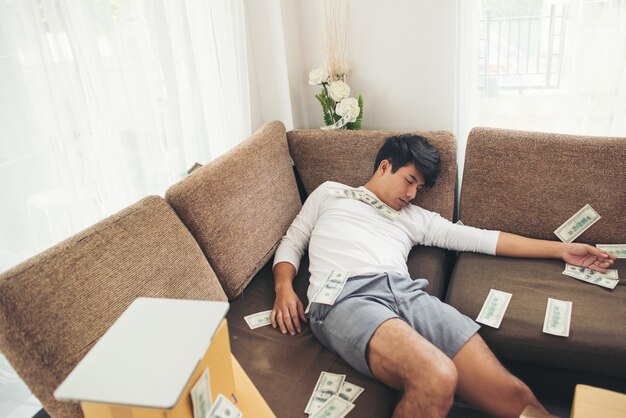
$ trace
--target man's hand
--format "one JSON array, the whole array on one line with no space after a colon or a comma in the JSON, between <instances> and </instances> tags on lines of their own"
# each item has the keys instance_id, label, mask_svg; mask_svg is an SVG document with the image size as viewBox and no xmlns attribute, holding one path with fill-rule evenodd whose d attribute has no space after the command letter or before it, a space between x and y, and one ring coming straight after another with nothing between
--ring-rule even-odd
<instances>
[{"instance_id":1,"label":"man's hand","mask_svg":"<svg viewBox=\"0 0 626 418\"><path fill-rule=\"evenodd\" d=\"M271 323L274 328L278 326L283 334L287 334L287 331L292 335L300 333L302 329L299 321L307 322L304 312L303 305L291 286L284 286L284 288L277 291L276 299L270 318Z\"/></svg>"},{"instance_id":2,"label":"man's hand","mask_svg":"<svg viewBox=\"0 0 626 418\"><path fill-rule=\"evenodd\" d=\"M570 264L580 266L601 272L606 272L609 267L613 264L616 257L615 255L602 251L595 247L586 244L574 243L570 243L568 244L563 244L563 250L561 258L566 262Z\"/></svg>"},{"instance_id":3,"label":"man's hand","mask_svg":"<svg viewBox=\"0 0 626 418\"><path fill-rule=\"evenodd\" d=\"M296 268L291 264L287 262L280 262L275 265L273 270L275 281L276 298L272 312L270 315L270 320L273 328L279 327L282 333L286 334L288 330L291 335L295 335L296 331L300 334L301 330L300 320L307 322L304 313L303 305L293 289L292 283L296 274Z\"/></svg>"}]
</instances>

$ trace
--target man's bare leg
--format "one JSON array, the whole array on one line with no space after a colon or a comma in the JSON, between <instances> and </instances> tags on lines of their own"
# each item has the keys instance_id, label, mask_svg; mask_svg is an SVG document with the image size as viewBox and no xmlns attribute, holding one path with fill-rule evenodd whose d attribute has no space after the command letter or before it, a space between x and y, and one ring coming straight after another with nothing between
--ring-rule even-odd
<instances>
[{"instance_id":1,"label":"man's bare leg","mask_svg":"<svg viewBox=\"0 0 626 418\"><path fill-rule=\"evenodd\" d=\"M475 334L459 351L453 359L458 375L457 393L467 402L479 408L491 416L498 417L518 417L526 406L531 405L545 411L528 386L505 369L479 335Z\"/></svg>"},{"instance_id":2,"label":"man's bare leg","mask_svg":"<svg viewBox=\"0 0 626 418\"><path fill-rule=\"evenodd\" d=\"M453 362L442 352L420 335L409 325L404 321L398 318L392 318L381 324L372 337L368 345L367 359L373 375L384 383L393 388L403 391L403 395L394 412L394 417L445 417L451 407L457 383L457 373Z\"/></svg>"}]
</instances>

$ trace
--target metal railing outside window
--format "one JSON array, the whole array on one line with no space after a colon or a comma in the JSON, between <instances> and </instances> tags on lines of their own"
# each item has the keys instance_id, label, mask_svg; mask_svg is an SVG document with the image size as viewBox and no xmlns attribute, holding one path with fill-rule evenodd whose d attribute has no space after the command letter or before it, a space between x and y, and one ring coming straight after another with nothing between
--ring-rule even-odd
<instances>
[{"instance_id":1,"label":"metal railing outside window","mask_svg":"<svg viewBox=\"0 0 626 418\"><path fill-rule=\"evenodd\" d=\"M501 89L524 91L528 89L559 89L562 60L565 43L567 16L567 5L562 5L558 11L556 5L551 5L549 15L491 18L491 10L486 10L484 16L480 21L479 53L478 60L478 88L481 93L489 95L495 94Z\"/></svg>"}]
</instances>

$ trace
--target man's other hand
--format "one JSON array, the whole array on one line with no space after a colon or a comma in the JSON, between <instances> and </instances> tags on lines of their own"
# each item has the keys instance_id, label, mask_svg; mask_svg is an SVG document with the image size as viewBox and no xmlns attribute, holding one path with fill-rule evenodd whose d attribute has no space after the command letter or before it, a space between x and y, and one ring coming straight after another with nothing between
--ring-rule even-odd
<instances>
[{"instance_id":1,"label":"man's other hand","mask_svg":"<svg viewBox=\"0 0 626 418\"><path fill-rule=\"evenodd\" d=\"M302 331L300 321L307 322L304 312L303 305L295 292L291 286L284 286L286 288L276 291L276 298L272 312L270 316L270 320L273 328L279 327L282 333L285 334L288 332L293 335Z\"/></svg>"},{"instance_id":2,"label":"man's other hand","mask_svg":"<svg viewBox=\"0 0 626 418\"><path fill-rule=\"evenodd\" d=\"M593 246L579 243L569 243L563 245L562 259L566 262L573 265L580 266L601 272L606 272L609 267L613 264L616 257L615 255L605 252Z\"/></svg>"}]
</instances>

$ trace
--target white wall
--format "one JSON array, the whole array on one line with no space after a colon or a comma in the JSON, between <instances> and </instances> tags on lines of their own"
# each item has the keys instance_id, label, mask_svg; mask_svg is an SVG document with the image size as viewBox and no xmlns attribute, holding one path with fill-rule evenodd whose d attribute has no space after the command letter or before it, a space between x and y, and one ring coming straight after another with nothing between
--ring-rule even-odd
<instances>
[{"instance_id":1,"label":"white wall","mask_svg":"<svg viewBox=\"0 0 626 418\"><path fill-rule=\"evenodd\" d=\"M364 99L364 129L443 130L455 131L456 39L457 4L454 0L426 1L395 0L388 2L373 0L351 0L351 7L347 56L352 68L348 81L354 96L362 92ZM324 63L322 27L323 0L303 1L283 0L281 4L290 95L294 128L316 128L323 125L320 106L315 97L320 87L308 86L308 71Z\"/></svg>"}]
</instances>

